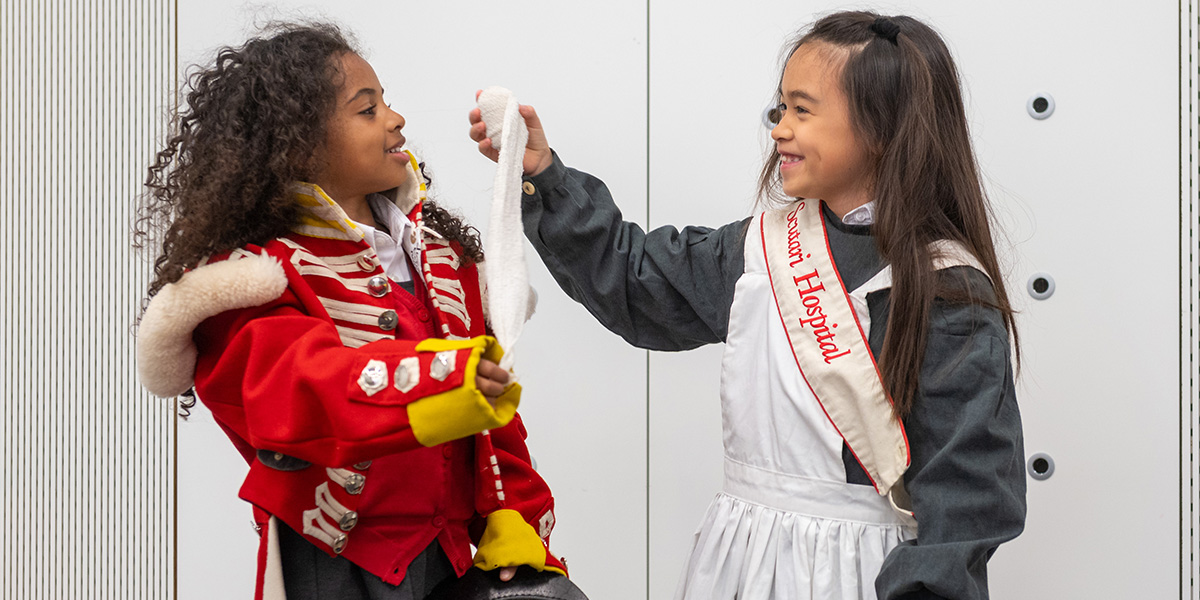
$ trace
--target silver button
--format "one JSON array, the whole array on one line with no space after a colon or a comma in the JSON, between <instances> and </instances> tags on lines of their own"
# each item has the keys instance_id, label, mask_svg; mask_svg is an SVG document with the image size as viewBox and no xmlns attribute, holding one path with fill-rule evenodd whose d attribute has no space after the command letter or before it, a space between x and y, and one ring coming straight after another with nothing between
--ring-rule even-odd
<instances>
[{"instance_id":1,"label":"silver button","mask_svg":"<svg viewBox=\"0 0 1200 600\"><path fill-rule=\"evenodd\" d=\"M358 470L366 470L371 466L372 462L371 460L366 461L354 464L353 467Z\"/></svg>"},{"instance_id":2,"label":"silver button","mask_svg":"<svg viewBox=\"0 0 1200 600\"><path fill-rule=\"evenodd\" d=\"M363 369L358 380L358 384L365 394L371 396L385 388L388 384L388 376L386 364L382 360L372 359L368 363Z\"/></svg>"},{"instance_id":3,"label":"silver button","mask_svg":"<svg viewBox=\"0 0 1200 600\"><path fill-rule=\"evenodd\" d=\"M284 458L284 454L280 452L275 452L274 455L274 459L278 461L283 459Z\"/></svg>"},{"instance_id":4,"label":"silver button","mask_svg":"<svg viewBox=\"0 0 1200 600\"><path fill-rule=\"evenodd\" d=\"M455 369L455 365L456 351L444 351L437 354L431 364L430 371L430 376L439 381L444 381Z\"/></svg>"},{"instance_id":5,"label":"silver button","mask_svg":"<svg viewBox=\"0 0 1200 600\"><path fill-rule=\"evenodd\" d=\"M389 290L389 285L387 280L385 277L377 275L369 279L367 283L368 291L373 297L383 297Z\"/></svg>"},{"instance_id":6,"label":"silver button","mask_svg":"<svg viewBox=\"0 0 1200 600\"><path fill-rule=\"evenodd\" d=\"M335 554L340 554L344 549L348 541L348 536L344 534L340 534L334 541L332 545L332 548Z\"/></svg>"},{"instance_id":7,"label":"silver button","mask_svg":"<svg viewBox=\"0 0 1200 600\"><path fill-rule=\"evenodd\" d=\"M394 386L398 389L403 390L408 385L410 377L409 371L404 365L400 365L395 371L394 376Z\"/></svg>"},{"instance_id":8,"label":"silver button","mask_svg":"<svg viewBox=\"0 0 1200 600\"><path fill-rule=\"evenodd\" d=\"M365 483L365 478L363 475L355 473L346 477L345 482L343 486L346 492L352 495L356 495L361 492Z\"/></svg>"},{"instance_id":9,"label":"silver button","mask_svg":"<svg viewBox=\"0 0 1200 600\"><path fill-rule=\"evenodd\" d=\"M418 385L420 377L420 365L418 357L412 356L401 360L394 373L394 385L396 389L403 393L408 393Z\"/></svg>"},{"instance_id":10,"label":"silver button","mask_svg":"<svg viewBox=\"0 0 1200 600\"><path fill-rule=\"evenodd\" d=\"M380 314L378 318L378 324L380 328L386 331L390 331L396 328L398 324L398 318L397 313L393 310L387 310Z\"/></svg>"},{"instance_id":11,"label":"silver button","mask_svg":"<svg viewBox=\"0 0 1200 600\"><path fill-rule=\"evenodd\" d=\"M370 255L361 255L357 261L358 265L362 271L367 272L372 272L375 268L375 262Z\"/></svg>"},{"instance_id":12,"label":"silver button","mask_svg":"<svg viewBox=\"0 0 1200 600\"><path fill-rule=\"evenodd\" d=\"M348 511L343 515L339 521L339 526L342 531L349 531L354 528L358 521L358 514L354 511Z\"/></svg>"}]
</instances>

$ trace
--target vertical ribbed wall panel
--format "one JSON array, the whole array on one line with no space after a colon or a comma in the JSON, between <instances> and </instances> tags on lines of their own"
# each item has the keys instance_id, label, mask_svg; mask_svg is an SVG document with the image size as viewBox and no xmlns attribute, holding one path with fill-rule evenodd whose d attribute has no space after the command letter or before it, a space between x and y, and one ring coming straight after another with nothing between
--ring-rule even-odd
<instances>
[{"instance_id":1,"label":"vertical ribbed wall panel","mask_svg":"<svg viewBox=\"0 0 1200 600\"><path fill-rule=\"evenodd\" d=\"M146 167L162 134L175 80L176 9L174 0L4 0L0 5L0 140L0 210L3 216L2 319L0 394L2 507L0 594L4 598L166 598L174 594L174 415L172 402L152 399L138 387L135 374L133 328L147 280L148 263L131 249L131 226Z\"/></svg>"},{"instance_id":2,"label":"vertical ribbed wall panel","mask_svg":"<svg viewBox=\"0 0 1200 600\"><path fill-rule=\"evenodd\" d=\"M1187 600L1200 600L1200 483L1197 479L1200 471L1200 397L1200 0L1180 0L1180 90L1181 244L1181 389L1182 393L1180 438L1182 455L1181 466L1181 597Z\"/></svg>"}]
</instances>

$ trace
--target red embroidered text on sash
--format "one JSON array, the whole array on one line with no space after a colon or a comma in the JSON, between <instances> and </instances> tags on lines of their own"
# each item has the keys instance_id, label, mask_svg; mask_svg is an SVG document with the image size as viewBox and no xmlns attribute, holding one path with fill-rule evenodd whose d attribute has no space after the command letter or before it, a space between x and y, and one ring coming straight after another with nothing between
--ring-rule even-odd
<instances>
[{"instance_id":1,"label":"red embroidered text on sash","mask_svg":"<svg viewBox=\"0 0 1200 600\"><path fill-rule=\"evenodd\" d=\"M783 325L792 347L794 357L804 379L833 425L839 432L881 495L887 495L901 478L910 461L903 425L896 419L865 336L832 259L818 201L800 201L784 210L768 212L761 219L763 246L770 280Z\"/></svg>"}]
</instances>

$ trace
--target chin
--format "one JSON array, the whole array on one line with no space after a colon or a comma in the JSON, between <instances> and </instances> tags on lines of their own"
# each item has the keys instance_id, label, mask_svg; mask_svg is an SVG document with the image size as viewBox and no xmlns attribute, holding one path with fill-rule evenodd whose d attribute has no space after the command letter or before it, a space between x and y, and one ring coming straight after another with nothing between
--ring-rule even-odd
<instances>
[{"instance_id":1,"label":"chin","mask_svg":"<svg viewBox=\"0 0 1200 600\"><path fill-rule=\"evenodd\" d=\"M391 189L402 186L407 180L408 176L407 170L400 175L400 176L392 178L390 181L390 185L385 189Z\"/></svg>"},{"instance_id":2,"label":"chin","mask_svg":"<svg viewBox=\"0 0 1200 600\"><path fill-rule=\"evenodd\" d=\"M799 199L811 197L811 195L805 193L805 191L802 187L788 186L783 186L782 192L789 198Z\"/></svg>"},{"instance_id":3,"label":"chin","mask_svg":"<svg viewBox=\"0 0 1200 600\"><path fill-rule=\"evenodd\" d=\"M811 192L803 182L795 181L783 181L781 187L782 192L789 198L800 198L811 197L805 192Z\"/></svg>"}]
</instances>

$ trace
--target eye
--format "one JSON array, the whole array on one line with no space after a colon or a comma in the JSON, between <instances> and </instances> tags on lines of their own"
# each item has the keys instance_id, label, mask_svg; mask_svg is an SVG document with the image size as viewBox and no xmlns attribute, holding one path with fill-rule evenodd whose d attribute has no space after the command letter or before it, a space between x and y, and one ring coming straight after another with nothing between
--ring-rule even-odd
<instances>
[{"instance_id":1,"label":"eye","mask_svg":"<svg viewBox=\"0 0 1200 600\"><path fill-rule=\"evenodd\" d=\"M358 113L361 114L372 116L375 114L376 105L373 104L366 109Z\"/></svg>"}]
</instances>

